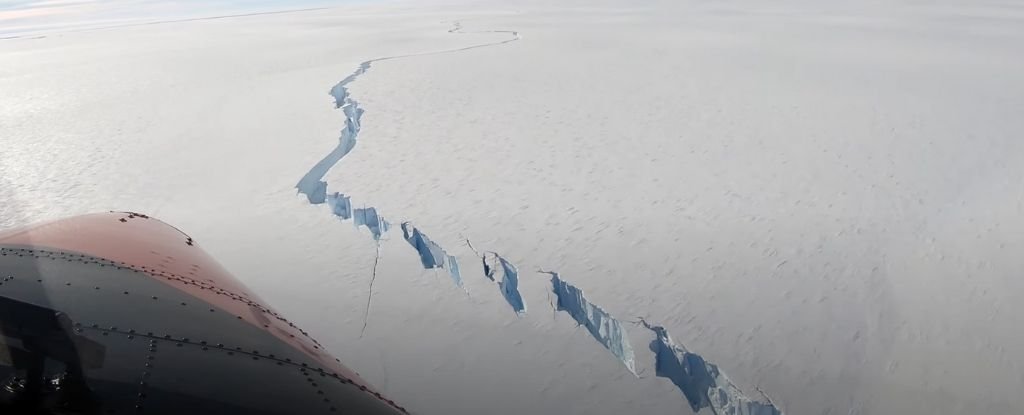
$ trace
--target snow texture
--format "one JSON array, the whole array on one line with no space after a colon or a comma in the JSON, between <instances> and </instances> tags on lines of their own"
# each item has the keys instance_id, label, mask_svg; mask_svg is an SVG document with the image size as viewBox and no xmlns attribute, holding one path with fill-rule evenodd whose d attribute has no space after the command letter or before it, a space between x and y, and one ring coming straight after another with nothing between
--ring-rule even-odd
<instances>
[{"instance_id":1,"label":"snow texture","mask_svg":"<svg viewBox=\"0 0 1024 415\"><path fill-rule=\"evenodd\" d=\"M554 293L557 299L556 309L568 313L578 324L587 328L591 335L621 361L632 374L637 375L634 354L630 341L621 323L600 307L591 303L586 299L582 290L562 280L557 272L544 272L551 275L551 281Z\"/></svg>"},{"instance_id":2,"label":"snow texture","mask_svg":"<svg viewBox=\"0 0 1024 415\"><path fill-rule=\"evenodd\" d=\"M749 398L720 371L717 365L708 362L700 355L690 352L684 347L674 341L664 327L650 325L645 321L641 320L642 325L656 334L656 340L652 341L650 346L656 357L656 375L671 380L683 393L694 412L699 412L705 408L710 408L714 414L746 415L782 415L783 413L765 396L766 402L755 401Z\"/></svg>"}]
</instances>

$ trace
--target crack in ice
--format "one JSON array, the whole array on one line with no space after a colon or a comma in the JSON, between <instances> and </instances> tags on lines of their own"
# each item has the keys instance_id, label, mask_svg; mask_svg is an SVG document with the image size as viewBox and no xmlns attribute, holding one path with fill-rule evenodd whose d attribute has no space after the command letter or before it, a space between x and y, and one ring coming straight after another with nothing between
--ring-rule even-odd
<instances>
[{"instance_id":1,"label":"crack in ice","mask_svg":"<svg viewBox=\"0 0 1024 415\"><path fill-rule=\"evenodd\" d=\"M403 222L401 226L403 237L408 243L414 247L419 255L422 266L426 269L433 269L440 268L447 269L454 283L459 287L463 287L463 284L457 260L455 256L450 255L439 245L430 239L418 229L409 222Z\"/></svg>"},{"instance_id":2,"label":"crack in ice","mask_svg":"<svg viewBox=\"0 0 1024 415\"><path fill-rule=\"evenodd\" d=\"M566 312L580 325L586 328L594 338L613 354L633 375L638 377L636 369L634 353L627 334L620 322L600 307L593 304L586 299L582 290L564 281L557 272L541 271L539 272L551 275L552 290L556 296L556 310Z\"/></svg>"},{"instance_id":3,"label":"crack in ice","mask_svg":"<svg viewBox=\"0 0 1024 415\"><path fill-rule=\"evenodd\" d=\"M484 276L492 282L496 282L504 298L517 314L521 316L528 310L519 290L519 275L518 268L513 264L497 253L492 251L486 251L482 253L476 250L468 239L466 239L466 244L481 260ZM499 282L494 275L500 266L502 273L502 278ZM488 260L488 255L493 259L489 264Z\"/></svg>"},{"instance_id":4,"label":"crack in ice","mask_svg":"<svg viewBox=\"0 0 1024 415\"><path fill-rule=\"evenodd\" d=\"M376 243L376 251L361 335L366 329L380 254L380 240L390 227L390 223L373 207L354 208L350 197L337 191L330 193L324 176L356 147L361 126L361 118L365 111L351 95L347 87L371 68L374 63L402 58L450 53L505 44L522 39L517 31L494 30L465 32L457 20L447 32L454 34L481 33L511 34L510 39L452 49L382 57L361 62L357 69L333 86L329 92L334 99L335 108L342 110L345 116L344 126L340 133L337 146L312 167L296 184L297 192L305 195L310 204L327 204L332 214L343 220L352 219L355 227L366 226ZM658 336L650 345L656 356L656 375L669 379L681 390L695 412L708 407L714 414L747 415L783 415L762 391L767 404L749 399L714 365L674 342L663 327L650 325L641 319L640 323ZM554 311L564 311L616 357L633 375L637 376L634 353L627 334L620 322L603 309L587 300L582 290L562 280L557 272L539 271L551 275L552 291L557 298ZM526 314L526 305L519 291L519 272L515 265L494 251L478 252L466 239L466 243L481 260L485 277L498 284L504 298L518 315ZM417 252L424 269L446 268L456 286L463 287L458 260L408 221L401 222L403 237ZM495 274L500 268L503 278L499 282Z\"/></svg>"},{"instance_id":5,"label":"crack in ice","mask_svg":"<svg viewBox=\"0 0 1024 415\"><path fill-rule=\"evenodd\" d=\"M347 86L371 69L372 63L402 58L450 53L503 44L518 40L521 36L515 31L499 31L463 32L459 22L455 22L449 32L456 34L479 33L506 33L511 35L511 39L452 49L382 57L361 62L357 69L333 86L329 92L334 99L336 109L341 109L345 116L345 124L339 135L338 145L311 168L299 181L295 186L298 192L305 195L310 204L329 204L333 214L344 220L355 217L355 226L366 226L376 241L390 228L389 223L372 207L353 210L350 198L342 193L335 192L328 195L328 184L323 177L348 154L354 149L358 142L358 137L361 127L361 118L365 111L357 100L352 97Z\"/></svg>"},{"instance_id":6,"label":"crack in ice","mask_svg":"<svg viewBox=\"0 0 1024 415\"><path fill-rule=\"evenodd\" d=\"M651 325L641 318L639 323L656 334L656 339L649 345L656 356L656 376L670 379L683 393L694 412L698 412L702 409L709 407L714 414L727 415L784 415L759 388L766 402L756 401L745 396L716 365L706 361L702 356L689 351L683 346L675 342L664 327Z\"/></svg>"}]
</instances>

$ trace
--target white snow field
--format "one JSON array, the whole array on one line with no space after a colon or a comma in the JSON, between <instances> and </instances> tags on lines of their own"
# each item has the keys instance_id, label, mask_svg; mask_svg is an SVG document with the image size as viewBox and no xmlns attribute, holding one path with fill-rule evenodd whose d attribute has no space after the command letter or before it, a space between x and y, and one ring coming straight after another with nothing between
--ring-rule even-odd
<instances>
[{"instance_id":1,"label":"white snow field","mask_svg":"<svg viewBox=\"0 0 1024 415\"><path fill-rule=\"evenodd\" d=\"M363 3L318 10L79 31L56 30L0 41L0 228L88 212L127 209L154 215L184 230L256 292L389 396L416 414L684 414L693 412L682 391L654 370L658 336L634 322L641 318L670 332L671 339L715 364L752 398L761 390L788 414L1024 414L1024 129L1024 1L716 1L519 1L456 3ZM630 342L639 379L567 312L556 312L550 274L554 272L619 321ZM493 283L466 241L515 265L524 313L507 290L508 268ZM391 226L377 242L368 229L334 215L345 207L336 191L349 198L351 210L373 207ZM349 152L320 177L303 179L329 152L351 144ZM423 258L402 236L404 220L429 237ZM325 181L325 204L295 190ZM364 331L368 284L375 270L374 293ZM456 258L463 287L454 284L448 254Z\"/></svg>"}]
</instances>

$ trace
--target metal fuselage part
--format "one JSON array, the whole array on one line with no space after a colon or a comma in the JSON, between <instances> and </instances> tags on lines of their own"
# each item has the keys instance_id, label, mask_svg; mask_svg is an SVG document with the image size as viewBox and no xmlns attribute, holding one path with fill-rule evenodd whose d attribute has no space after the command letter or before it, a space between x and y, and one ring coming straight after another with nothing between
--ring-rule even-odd
<instances>
[{"instance_id":1,"label":"metal fuselage part","mask_svg":"<svg viewBox=\"0 0 1024 415\"><path fill-rule=\"evenodd\" d=\"M119 414L298 414L335 413L379 415L405 414L405 410L370 387L364 380L325 351L321 345L250 292L183 232L163 222L141 214L115 212L82 216L0 232L0 381L0 413Z\"/></svg>"}]
</instances>

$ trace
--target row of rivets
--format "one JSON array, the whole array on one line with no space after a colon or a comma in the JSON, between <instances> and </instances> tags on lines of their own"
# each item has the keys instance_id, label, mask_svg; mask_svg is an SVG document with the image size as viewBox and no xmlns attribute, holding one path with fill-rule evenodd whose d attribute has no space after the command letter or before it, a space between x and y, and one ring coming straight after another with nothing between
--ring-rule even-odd
<instances>
[{"instance_id":1,"label":"row of rivets","mask_svg":"<svg viewBox=\"0 0 1024 415\"><path fill-rule=\"evenodd\" d=\"M185 337L178 337L167 334L160 337L151 332L144 334L139 334L134 330L120 330L115 326L107 328L101 328L97 323L87 327L76 322L76 331L80 332L83 327L87 329L100 332L105 336L112 333L124 335L130 340L140 337L150 338L150 353L147 357L147 371L143 374L148 377L148 371L152 366L151 362L155 360L156 342L160 340L168 340L175 341L176 348L186 345L197 347L206 352L212 348L223 351L230 356L237 354L256 360L265 359L273 361L279 366L288 365L298 368L302 373L306 374L310 371L316 371L319 376L334 379L344 384L356 385L359 390L371 395L406 414L406 410L377 392L370 391L365 385L358 384L352 380L333 372L328 372L321 368L310 368L310 364L303 362L297 363L289 358L281 359L272 354L263 355L257 350L247 351L240 347L231 348L221 343L212 346L206 341L193 341ZM144 387L144 382L139 384Z\"/></svg>"}]
</instances>

